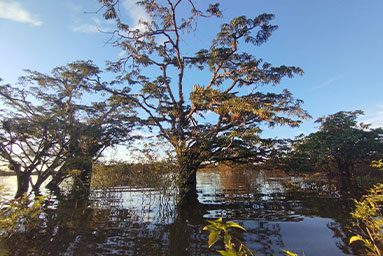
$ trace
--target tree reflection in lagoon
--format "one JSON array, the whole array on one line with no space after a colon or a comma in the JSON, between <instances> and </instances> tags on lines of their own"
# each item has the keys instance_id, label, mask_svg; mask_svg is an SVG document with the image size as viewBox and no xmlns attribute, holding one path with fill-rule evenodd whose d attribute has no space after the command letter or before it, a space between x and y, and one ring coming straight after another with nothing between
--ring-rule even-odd
<instances>
[{"instance_id":1,"label":"tree reflection in lagoon","mask_svg":"<svg viewBox=\"0 0 383 256\"><path fill-rule=\"evenodd\" d=\"M186 204L176 208L176 198L173 192L152 188L142 188L121 186L100 190L93 190L89 198L77 198L70 195L51 199L52 206L47 209L43 225L40 230L15 236L0 245L15 255L211 255L212 251L207 249L207 234L201 230L207 219L221 217L236 221L249 231L239 235L248 246L257 251L258 255L279 255L281 249L287 249L307 255L344 255L350 249L344 245L348 235L343 232L344 226L349 220L351 200L340 197L334 197L332 193L290 190L288 185L292 178L288 177L270 177L264 173L257 173L245 170L230 172L209 170L198 173L198 198L200 203ZM293 182L305 182L296 178Z\"/></svg>"}]
</instances>

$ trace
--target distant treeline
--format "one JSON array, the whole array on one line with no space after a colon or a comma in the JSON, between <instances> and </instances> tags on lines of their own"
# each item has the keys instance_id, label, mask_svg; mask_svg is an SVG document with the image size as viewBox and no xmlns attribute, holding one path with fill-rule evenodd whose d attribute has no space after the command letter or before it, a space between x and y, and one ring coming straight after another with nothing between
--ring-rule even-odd
<instances>
[{"instance_id":1,"label":"distant treeline","mask_svg":"<svg viewBox=\"0 0 383 256\"><path fill-rule=\"evenodd\" d=\"M0 171L0 176L12 176L16 175L13 171L1 170ZM32 175L37 175L37 172L32 172L31 176Z\"/></svg>"}]
</instances>

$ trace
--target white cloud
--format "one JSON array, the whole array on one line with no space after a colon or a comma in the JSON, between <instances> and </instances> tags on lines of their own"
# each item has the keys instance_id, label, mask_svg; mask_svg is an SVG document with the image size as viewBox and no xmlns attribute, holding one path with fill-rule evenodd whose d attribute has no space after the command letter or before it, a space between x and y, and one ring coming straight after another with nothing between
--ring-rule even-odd
<instances>
[{"instance_id":1,"label":"white cloud","mask_svg":"<svg viewBox=\"0 0 383 256\"><path fill-rule=\"evenodd\" d=\"M360 118L362 123L371 124L371 125L372 128L383 127L383 105L377 105L373 108L372 108L365 110L365 115Z\"/></svg>"},{"instance_id":2,"label":"white cloud","mask_svg":"<svg viewBox=\"0 0 383 256\"><path fill-rule=\"evenodd\" d=\"M95 24L80 24L72 28L72 31L76 32L87 33L96 33L100 31L98 26Z\"/></svg>"},{"instance_id":3,"label":"white cloud","mask_svg":"<svg viewBox=\"0 0 383 256\"><path fill-rule=\"evenodd\" d=\"M132 25L130 27L134 30L136 29L143 30L146 28L141 23L140 25L140 21L146 21L150 22L152 20L148 13L147 13L143 7L136 4L137 0L124 0L123 5L129 17L132 21Z\"/></svg>"},{"instance_id":4,"label":"white cloud","mask_svg":"<svg viewBox=\"0 0 383 256\"><path fill-rule=\"evenodd\" d=\"M76 32L87 33L97 33L101 31L108 31L109 29L105 22L97 18L93 18L92 21L92 23L85 23L77 24L76 26L72 27L72 31Z\"/></svg>"},{"instance_id":5,"label":"white cloud","mask_svg":"<svg viewBox=\"0 0 383 256\"><path fill-rule=\"evenodd\" d=\"M40 26L44 23L43 22L33 17L30 12L23 8L22 5L15 1L7 0L0 0L0 18L6 19L18 22L29 24L33 26Z\"/></svg>"}]
</instances>

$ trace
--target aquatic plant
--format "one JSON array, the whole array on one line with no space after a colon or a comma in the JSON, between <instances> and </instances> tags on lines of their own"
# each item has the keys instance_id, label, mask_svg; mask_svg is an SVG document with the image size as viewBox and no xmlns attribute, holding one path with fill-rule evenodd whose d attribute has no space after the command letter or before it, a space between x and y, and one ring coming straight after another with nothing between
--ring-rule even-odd
<instances>
[{"instance_id":1,"label":"aquatic plant","mask_svg":"<svg viewBox=\"0 0 383 256\"><path fill-rule=\"evenodd\" d=\"M232 229L238 229L246 232L246 229L237 223L232 221L223 222L222 218L215 220L207 220L211 224L204 226L203 230L209 231L208 246L210 248L215 245L218 241L223 240L224 246L224 250L216 250L220 255L227 256L241 256L254 255L254 253L244 244L237 238L232 235Z\"/></svg>"},{"instance_id":2,"label":"aquatic plant","mask_svg":"<svg viewBox=\"0 0 383 256\"><path fill-rule=\"evenodd\" d=\"M42 212L43 204L45 200L45 196L35 196L32 201L26 193L22 196L18 198L10 200L6 199L8 195L4 188L5 187L0 187L0 236L9 238L16 233L28 231L39 227L40 221L41 221L40 216Z\"/></svg>"},{"instance_id":3,"label":"aquatic plant","mask_svg":"<svg viewBox=\"0 0 383 256\"><path fill-rule=\"evenodd\" d=\"M209 248L213 247L217 242L222 240L224 245L224 250L217 250L218 253L223 256L254 256L256 253L246 246L240 239L236 238L233 234L233 230L237 229L246 232L246 229L239 224L233 221L224 222L222 218L218 218L217 220L208 220L208 225L204 226L203 230L209 231L208 244ZM299 255L287 250L282 250L282 253L287 256L297 256Z\"/></svg>"},{"instance_id":4,"label":"aquatic plant","mask_svg":"<svg viewBox=\"0 0 383 256\"><path fill-rule=\"evenodd\" d=\"M376 184L370 189L368 194L363 196L359 201L355 200L356 209L352 214L354 221L351 225L357 230L357 234L350 238L349 243L351 244L357 241L361 241L367 250L368 255L382 255L383 251L383 216L381 210L383 206L383 184Z\"/></svg>"},{"instance_id":5,"label":"aquatic plant","mask_svg":"<svg viewBox=\"0 0 383 256\"><path fill-rule=\"evenodd\" d=\"M356 210L351 214L355 221L352 224L355 229L358 230L357 234L350 238L349 243L351 244L357 241L361 241L367 250L368 255L376 255L381 256L383 252L383 216L381 210L383 206L383 184L380 183L375 185L370 189L368 194L363 196L359 201L355 200ZM383 170L383 163L382 158L376 161L372 161L371 167L379 170Z\"/></svg>"}]
</instances>

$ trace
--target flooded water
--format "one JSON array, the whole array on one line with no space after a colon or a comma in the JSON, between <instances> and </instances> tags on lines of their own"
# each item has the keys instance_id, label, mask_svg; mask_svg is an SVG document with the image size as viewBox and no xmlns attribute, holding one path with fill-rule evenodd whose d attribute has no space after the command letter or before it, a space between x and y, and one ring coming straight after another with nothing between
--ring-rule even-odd
<instances>
[{"instance_id":1,"label":"flooded water","mask_svg":"<svg viewBox=\"0 0 383 256\"><path fill-rule=\"evenodd\" d=\"M207 249L207 233L201 230L208 219L220 217L238 222L246 228L247 232L238 234L239 238L258 255L282 255L280 250L285 249L309 256L322 255L345 255L352 254L347 244L349 234L345 233L345 226L350 220L352 201L341 196L326 183L314 184L306 182L300 178L271 176L261 172L247 171L211 171L198 172L198 202L176 208L176 200L172 192L153 188L142 188L122 186L93 191L88 199L73 199L51 196L51 203L43 217L43 223L39 229L24 235L16 236L0 243L0 253L7 250L10 255L214 255L217 248ZM15 189L15 177L0 177L0 184L4 184L11 189ZM297 186L305 188L297 190Z\"/></svg>"}]
</instances>

